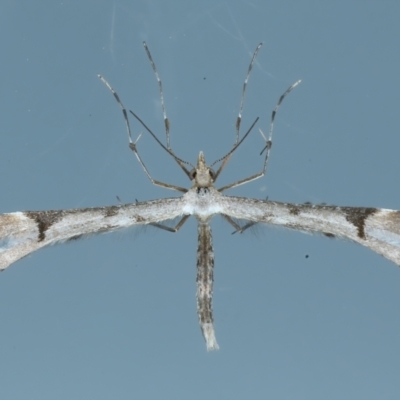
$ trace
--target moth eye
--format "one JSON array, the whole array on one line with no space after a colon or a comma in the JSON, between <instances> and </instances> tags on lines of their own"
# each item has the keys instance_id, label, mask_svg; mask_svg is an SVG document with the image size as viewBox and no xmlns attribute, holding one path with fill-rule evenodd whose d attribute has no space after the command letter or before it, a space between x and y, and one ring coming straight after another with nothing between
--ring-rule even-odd
<instances>
[{"instance_id":1,"label":"moth eye","mask_svg":"<svg viewBox=\"0 0 400 400\"><path fill-rule=\"evenodd\" d=\"M215 173L213 169L209 168L209 174L212 179L214 179Z\"/></svg>"},{"instance_id":2,"label":"moth eye","mask_svg":"<svg viewBox=\"0 0 400 400\"><path fill-rule=\"evenodd\" d=\"M195 179L197 174L197 173L196 169L192 169L190 172L190 179Z\"/></svg>"}]
</instances>

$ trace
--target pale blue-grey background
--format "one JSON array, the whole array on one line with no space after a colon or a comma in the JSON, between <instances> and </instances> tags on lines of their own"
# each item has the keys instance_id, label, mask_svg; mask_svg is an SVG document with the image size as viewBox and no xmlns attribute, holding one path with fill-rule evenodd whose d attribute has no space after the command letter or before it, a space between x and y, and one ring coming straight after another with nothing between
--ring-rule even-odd
<instances>
[{"instance_id":1,"label":"pale blue-grey background","mask_svg":"<svg viewBox=\"0 0 400 400\"><path fill-rule=\"evenodd\" d=\"M282 92L298 78L304 81L285 101L277 118L274 144L267 177L228 193L291 202L322 202L351 206L371 206L400 209L400 111L399 1L322 2L318 1L46 1L36 2L3 0L0 5L0 212L102 206L136 201L177 195L151 185L127 145L124 122L119 107L96 75L101 72L117 90L127 107L136 111L164 141L164 133L156 82L141 43L147 40L163 81L173 149L181 157L194 163L200 149L210 162L226 153L232 144L242 85L252 52L261 40L264 44L249 83L243 122L244 131L258 115L261 129L268 131L270 112ZM42 250L13 265L0 276L0 398L9 399L399 399L400 395L400 270L394 264L358 245L274 228L263 228L232 236L232 227L216 218L213 222L216 263L214 305L219 352L207 354L197 321L195 300L196 224L190 220L177 235L150 228L115 233ZM155 178L188 187L186 177L147 134L140 141L141 154ZM263 162L258 155L262 142L256 129L224 171L220 186L257 171ZM144 129L132 121L135 136Z\"/></svg>"}]
</instances>

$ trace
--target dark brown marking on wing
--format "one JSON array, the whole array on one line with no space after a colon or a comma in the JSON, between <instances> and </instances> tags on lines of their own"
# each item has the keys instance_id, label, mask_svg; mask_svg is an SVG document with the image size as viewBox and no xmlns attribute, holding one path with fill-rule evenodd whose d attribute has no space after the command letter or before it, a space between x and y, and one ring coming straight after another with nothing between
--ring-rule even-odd
<instances>
[{"instance_id":1,"label":"dark brown marking on wing","mask_svg":"<svg viewBox=\"0 0 400 400\"><path fill-rule=\"evenodd\" d=\"M138 215L134 217L134 220L139 223L145 223L146 221L146 219Z\"/></svg>"},{"instance_id":2,"label":"dark brown marking on wing","mask_svg":"<svg viewBox=\"0 0 400 400\"><path fill-rule=\"evenodd\" d=\"M375 208L350 207L349 207L341 207L340 209L344 213L346 220L353 224L357 229L357 233L358 237L362 239L366 239L365 230L365 223L368 217L374 214L379 210Z\"/></svg>"},{"instance_id":3,"label":"dark brown marking on wing","mask_svg":"<svg viewBox=\"0 0 400 400\"><path fill-rule=\"evenodd\" d=\"M104 216L106 217L110 217L114 216L118 214L120 210L120 207L118 206L109 206L104 208Z\"/></svg>"},{"instance_id":4,"label":"dark brown marking on wing","mask_svg":"<svg viewBox=\"0 0 400 400\"><path fill-rule=\"evenodd\" d=\"M288 205L289 213L293 215L299 215L301 211L302 205L298 206L299 205L289 204Z\"/></svg>"},{"instance_id":5,"label":"dark brown marking on wing","mask_svg":"<svg viewBox=\"0 0 400 400\"><path fill-rule=\"evenodd\" d=\"M46 236L45 233L53 224L58 222L63 216L63 211L46 211L36 212L30 211L25 213L26 216L32 219L36 222L38 229L39 233L38 234L38 241L40 242L44 240Z\"/></svg>"}]
</instances>

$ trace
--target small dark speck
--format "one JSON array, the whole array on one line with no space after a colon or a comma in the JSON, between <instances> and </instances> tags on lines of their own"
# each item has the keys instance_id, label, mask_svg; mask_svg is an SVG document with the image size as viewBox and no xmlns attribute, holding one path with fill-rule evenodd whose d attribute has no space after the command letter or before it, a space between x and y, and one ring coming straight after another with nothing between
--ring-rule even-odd
<instances>
[{"instance_id":1,"label":"small dark speck","mask_svg":"<svg viewBox=\"0 0 400 400\"><path fill-rule=\"evenodd\" d=\"M203 80L206 80L206 77L203 77Z\"/></svg>"},{"instance_id":2,"label":"small dark speck","mask_svg":"<svg viewBox=\"0 0 400 400\"><path fill-rule=\"evenodd\" d=\"M310 257L309 256L307 253L305 256L306 259Z\"/></svg>"}]
</instances>

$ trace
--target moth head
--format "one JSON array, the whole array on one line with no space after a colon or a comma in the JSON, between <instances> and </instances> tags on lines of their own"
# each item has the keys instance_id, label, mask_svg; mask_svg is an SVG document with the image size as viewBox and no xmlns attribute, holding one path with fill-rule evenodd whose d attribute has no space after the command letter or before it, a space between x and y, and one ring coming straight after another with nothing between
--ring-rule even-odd
<instances>
[{"instance_id":1,"label":"moth head","mask_svg":"<svg viewBox=\"0 0 400 400\"><path fill-rule=\"evenodd\" d=\"M200 187L208 187L213 186L214 178L215 174L213 170L208 166L206 164L205 158L203 152L200 152L198 158L196 167L191 170L190 175L192 181L195 186Z\"/></svg>"}]
</instances>

